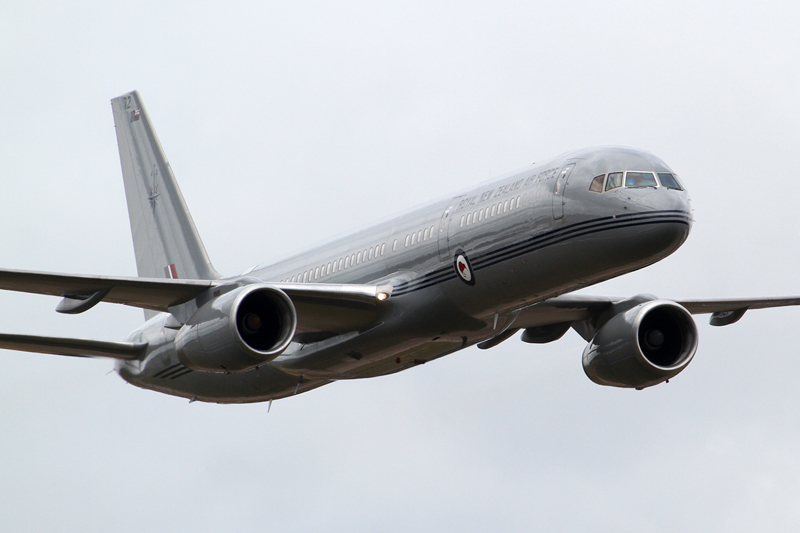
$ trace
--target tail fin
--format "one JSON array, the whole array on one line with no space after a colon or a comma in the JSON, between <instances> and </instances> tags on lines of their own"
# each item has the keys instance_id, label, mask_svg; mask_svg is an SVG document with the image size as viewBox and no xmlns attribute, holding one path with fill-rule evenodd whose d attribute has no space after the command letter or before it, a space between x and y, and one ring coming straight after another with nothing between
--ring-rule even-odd
<instances>
[{"instance_id":1,"label":"tail fin","mask_svg":"<svg viewBox=\"0 0 800 533\"><path fill-rule=\"evenodd\" d=\"M198 279L210 280L220 278L210 261L157 136L138 92L134 91L111 100L138 272L139 277Z\"/></svg>"}]
</instances>

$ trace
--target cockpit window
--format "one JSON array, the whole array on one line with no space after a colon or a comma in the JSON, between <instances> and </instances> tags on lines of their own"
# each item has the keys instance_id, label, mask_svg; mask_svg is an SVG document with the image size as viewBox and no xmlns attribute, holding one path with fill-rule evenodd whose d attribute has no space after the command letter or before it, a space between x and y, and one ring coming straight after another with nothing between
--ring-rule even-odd
<instances>
[{"instance_id":1,"label":"cockpit window","mask_svg":"<svg viewBox=\"0 0 800 533\"><path fill-rule=\"evenodd\" d=\"M591 183L589 190L593 192L602 192L605 176L604 174L594 178Z\"/></svg>"},{"instance_id":2,"label":"cockpit window","mask_svg":"<svg viewBox=\"0 0 800 533\"><path fill-rule=\"evenodd\" d=\"M608 174L608 178L606 184L605 190L608 191L612 189L618 188L622 187L622 182L623 172L616 172Z\"/></svg>"},{"instance_id":3,"label":"cockpit window","mask_svg":"<svg viewBox=\"0 0 800 533\"><path fill-rule=\"evenodd\" d=\"M647 172L633 172L629 171L626 173L625 186L627 188L636 188L657 187L657 183L653 173Z\"/></svg>"},{"instance_id":4,"label":"cockpit window","mask_svg":"<svg viewBox=\"0 0 800 533\"><path fill-rule=\"evenodd\" d=\"M657 174L662 186L670 189L683 190L676 178L673 174L669 173L659 173Z\"/></svg>"}]
</instances>

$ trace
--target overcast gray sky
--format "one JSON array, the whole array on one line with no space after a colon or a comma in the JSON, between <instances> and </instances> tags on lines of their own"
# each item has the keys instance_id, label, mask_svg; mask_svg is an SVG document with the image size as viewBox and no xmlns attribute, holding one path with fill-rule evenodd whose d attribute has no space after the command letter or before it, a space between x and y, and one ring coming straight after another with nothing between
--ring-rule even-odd
<instances>
[{"instance_id":1,"label":"overcast gray sky","mask_svg":"<svg viewBox=\"0 0 800 533\"><path fill-rule=\"evenodd\" d=\"M49 2L5 0L0 9L0 267L125 276L136 274L109 99L133 89L140 90L216 269L228 275L287 255L356 226L567 150L599 144L623 144L652 151L673 167L691 191L696 222L688 241L677 253L651 268L587 289L587 293L625 296L646 292L669 298L800 295L798 217L800 150L800 3L675 0L658 5L641 1L481 2ZM750 312L736 325L713 329L699 316L700 349L691 366L670 383L640 392L599 387L586 379L579 360L585 343L574 333L541 348L511 340L486 353L472 348L398 375L331 385L272 405L217 406L165 396L124 384L109 362L0 351L0 528L4 531L260 531L264 530L399 531L709 531L796 530L800 524L800 363L796 338L800 309ZM52 297L1 293L0 332L121 339L141 322L141 311L103 304L80 316L57 315Z\"/></svg>"}]
</instances>

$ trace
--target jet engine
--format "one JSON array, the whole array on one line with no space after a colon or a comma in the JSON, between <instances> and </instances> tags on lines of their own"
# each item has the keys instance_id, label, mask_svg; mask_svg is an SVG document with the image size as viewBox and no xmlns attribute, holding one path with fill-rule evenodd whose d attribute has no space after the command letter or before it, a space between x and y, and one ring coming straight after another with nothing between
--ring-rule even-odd
<instances>
[{"instance_id":1,"label":"jet engine","mask_svg":"<svg viewBox=\"0 0 800 533\"><path fill-rule=\"evenodd\" d=\"M206 372L237 372L249 369L272 360L283 352L291 342L297 327L296 310L290 298L282 290L260 284L253 284L235 289L216 298L203 305L179 331L175 339L175 347L181 361L186 367Z\"/></svg>"},{"instance_id":2,"label":"jet engine","mask_svg":"<svg viewBox=\"0 0 800 533\"><path fill-rule=\"evenodd\" d=\"M678 374L689 364L697 349L698 337L696 326L689 312L677 303L663 300L651 300L614 315L599 329L583 353L583 365L586 375L594 382L601 385L641 389L658 384Z\"/></svg>"}]
</instances>

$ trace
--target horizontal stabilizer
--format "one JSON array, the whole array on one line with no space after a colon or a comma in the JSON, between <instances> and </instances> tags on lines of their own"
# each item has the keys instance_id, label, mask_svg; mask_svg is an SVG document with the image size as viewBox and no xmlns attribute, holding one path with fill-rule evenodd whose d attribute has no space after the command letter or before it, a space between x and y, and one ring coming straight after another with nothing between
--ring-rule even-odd
<instances>
[{"instance_id":1,"label":"horizontal stabilizer","mask_svg":"<svg viewBox=\"0 0 800 533\"><path fill-rule=\"evenodd\" d=\"M29 335L7 334L0 334L0 349L80 357L103 357L126 360L136 360L143 356L147 347L146 343L121 342L71 338L49 337Z\"/></svg>"}]
</instances>

